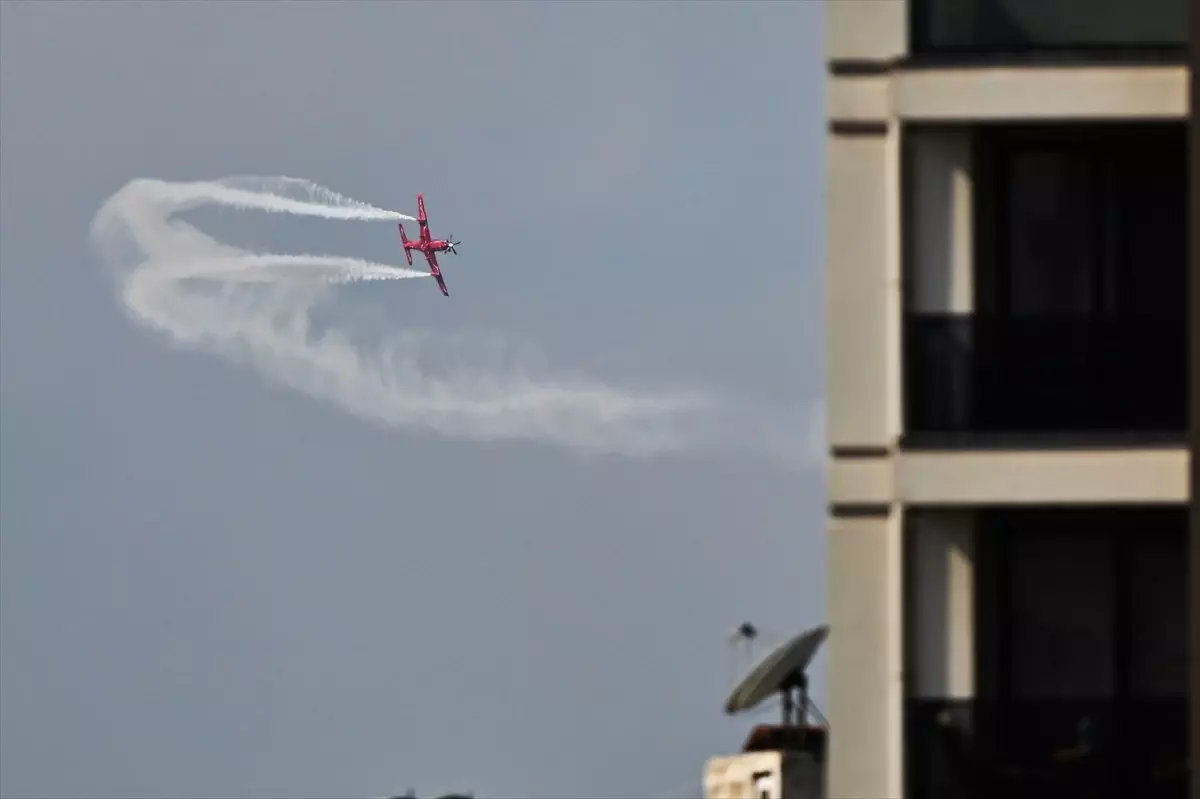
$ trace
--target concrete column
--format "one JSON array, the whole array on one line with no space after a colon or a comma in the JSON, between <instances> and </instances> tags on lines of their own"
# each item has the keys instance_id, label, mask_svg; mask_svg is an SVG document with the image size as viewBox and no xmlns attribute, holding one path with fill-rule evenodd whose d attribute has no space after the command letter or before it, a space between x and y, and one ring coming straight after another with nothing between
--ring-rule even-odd
<instances>
[{"instance_id":1,"label":"concrete column","mask_svg":"<svg viewBox=\"0 0 1200 799\"><path fill-rule=\"evenodd\" d=\"M944 314L970 314L973 309L973 221L971 160L972 156L971 133L967 127L919 128L906 130L904 140L910 174L906 177L910 184L912 239L910 277L910 310L917 313Z\"/></svg>"},{"instance_id":2,"label":"concrete column","mask_svg":"<svg viewBox=\"0 0 1200 799\"><path fill-rule=\"evenodd\" d=\"M829 64L829 136L827 148L827 298L828 394L838 400L827 407L828 442L834 450L880 451L891 447L900 429L900 300L900 173L899 130L891 111L889 63L907 50L907 0L877 0L871 3L827 2L827 45Z\"/></svg>"},{"instance_id":3,"label":"concrete column","mask_svg":"<svg viewBox=\"0 0 1200 799\"><path fill-rule=\"evenodd\" d=\"M890 223L897 213L898 183L893 174L893 131L844 133L832 132L828 140L827 233L827 298L828 394L838 399L827 407L829 444L834 449L886 449L894 440L894 414L889 408L899 396L890 390L894 370L891 350L900 343L892 328L898 313L898 286L889 277L889 260L898 256L891 246Z\"/></svg>"},{"instance_id":4,"label":"concrete column","mask_svg":"<svg viewBox=\"0 0 1200 799\"><path fill-rule=\"evenodd\" d=\"M840 0L826 0L826 55L829 60L883 60L901 55L908 50L908 0L872 0L868 2L844 2Z\"/></svg>"},{"instance_id":5,"label":"concrete column","mask_svg":"<svg viewBox=\"0 0 1200 799\"><path fill-rule=\"evenodd\" d=\"M910 570L906 578L911 603L907 640L911 649L909 655L908 695L915 698L959 700L975 698L975 612L974 603L975 537L972 512L966 511L930 511L913 514L908 521L909 558Z\"/></svg>"},{"instance_id":6,"label":"concrete column","mask_svg":"<svg viewBox=\"0 0 1200 799\"><path fill-rule=\"evenodd\" d=\"M837 517L830 519L829 558L829 617L831 632L828 647L829 690L827 703L830 731L827 786L829 797L870 797L874 799L898 799L903 796L902 676L902 555L898 513L888 515Z\"/></svg>"},{"instance_id":7,"label":"concrete column","mask_svg":"<svg viewBox=\"0 0 1200 799\"><path fill-rule=\"evenodd\" d=\"M832 798L900 799L903 794L902 667L902 553L898 510L891 498L889 472L900 427L900 135L891 107L889 63L907 50L908 0L877 0L871 3L827 2L827 57L830 63L829 134L827 145L827 297L828 395L834 399L827 408L828 441L843 479L831 483L832 514L828 534L829 581L828 710L830 732L826 795Z\"/></svg>"}]
</instances>

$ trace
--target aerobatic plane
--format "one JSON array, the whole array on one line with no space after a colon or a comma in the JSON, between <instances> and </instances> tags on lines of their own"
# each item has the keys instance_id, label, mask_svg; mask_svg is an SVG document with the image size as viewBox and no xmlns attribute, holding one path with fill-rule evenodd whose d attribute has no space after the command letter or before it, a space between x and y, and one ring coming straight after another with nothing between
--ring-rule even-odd
<instances>
[{"instance_id":1,"label":"aerobatic plane","mask_svg":"<svg viewBox=\"0 0 1200 799\"><path fill-rule=\"evenodd\" d=\"M453 254L457 255L456 247L462 241L454 241L452 235L446 239L433 239L430 235L427 216L422 194L417 194L419 238L416 242L408 239L402 223L398 225L401 239L407 261L410 266L413 264L412 251L416 250L424 254L430 267L431 272L443 294L448 298L449 294L436 258L436 253L448 251Z\"/></svg>"}]
</instances>

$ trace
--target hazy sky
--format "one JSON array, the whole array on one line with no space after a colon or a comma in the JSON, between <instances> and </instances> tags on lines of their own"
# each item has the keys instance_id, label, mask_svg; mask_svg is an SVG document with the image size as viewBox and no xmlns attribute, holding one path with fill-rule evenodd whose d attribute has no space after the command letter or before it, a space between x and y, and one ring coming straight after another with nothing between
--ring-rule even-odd
<instances>
[{"instance_id":1,"label":"hazy sky","mask_svg":"<svg viewBox=\"0 0 1200 799\"><path fill-rule=\"evenodd\" d=\"M471 790L481 797L697 795L705 758L736 749L752 722L721 715L731 673L725 633L744 618L782 636L824 620L823 476L815 465L791 469L762 453L696 451L651 458L589 457L547 440L489 442L377 425L206 350L186 350L130 319L87 242L89 224L105 199L134 177L192 180L242 174L302 176L376 205L415 214L415 192L424 191L435 233L461 237L460 257L442 256L451 298L425 279L337 288L323 324L362 322L432 337L426 356L452 355L461 335L537 350L543 374L585 375L597 384L686 386L745 400L728 433L754 429L765 408L788 409L803 420L823 395L822 4L816 2L704 3L2 3L0 14L0 792L7 797L318 797ZM286 252L328 252L399 264L396 230L389 223L266 223L225 212L206 227Z\"/></svg>"}]
</instances>

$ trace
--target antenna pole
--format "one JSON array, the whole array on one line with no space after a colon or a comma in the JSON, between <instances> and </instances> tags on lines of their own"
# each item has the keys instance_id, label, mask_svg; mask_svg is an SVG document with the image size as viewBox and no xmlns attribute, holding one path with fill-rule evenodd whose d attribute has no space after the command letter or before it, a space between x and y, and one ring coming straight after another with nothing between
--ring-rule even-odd
<instances>
[{"instance_id":1,"label":"antenna pole","mask_svg":"<svg viewBox=\"0 0 1200 799\"><path fill-rule=\"evenodd\" d=\"M803 727L807 725L807 715L809 699L808 696L808 681L807 674L802 672L798 678L798 685L800 696L800 706L798 716L798 724Z\"/></svg>"}]
</instances>

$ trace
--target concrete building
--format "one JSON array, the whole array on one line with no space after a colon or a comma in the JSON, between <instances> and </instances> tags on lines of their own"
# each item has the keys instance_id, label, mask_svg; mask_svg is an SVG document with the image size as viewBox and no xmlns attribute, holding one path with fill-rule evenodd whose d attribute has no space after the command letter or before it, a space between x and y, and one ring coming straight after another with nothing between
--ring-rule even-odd
<instances>
[{"instance_id":1,"label":"concrete building","mask_svg":"<svg viewBox=\"0 0 1200 799\"><path fill-rule=\"evenodd\" d=\"M978 796L986 785L1009 795L1186 796L1187 723L1188 335L1187 0L838 0L828 3L827 261L829 498L828 795L831 799Z\"/></svg>"}]
</instances>

